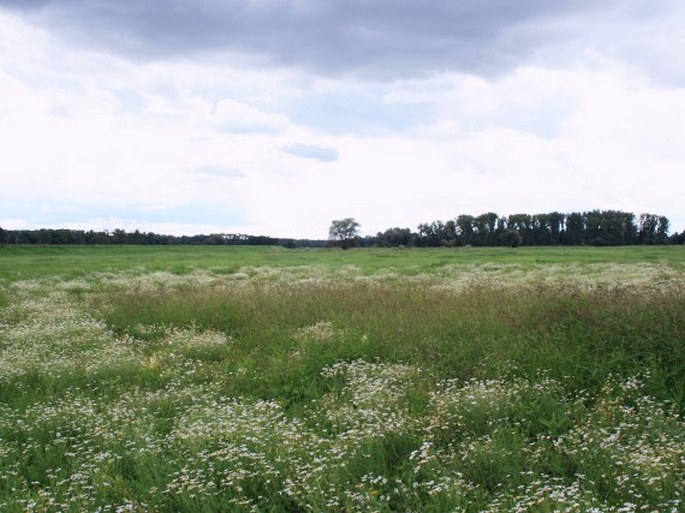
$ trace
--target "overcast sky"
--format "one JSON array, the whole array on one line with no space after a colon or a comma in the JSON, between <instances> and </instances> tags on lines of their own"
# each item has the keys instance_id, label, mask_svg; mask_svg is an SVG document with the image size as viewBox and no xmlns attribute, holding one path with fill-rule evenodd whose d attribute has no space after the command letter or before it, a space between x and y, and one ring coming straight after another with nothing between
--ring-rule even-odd
<instances>
[{"instance_id":1,"label":"overcast sky","mask_svg":"<svg viewBox=\"0 0 685 513\"><path fill-rule=\"evenodd\" d=\"M135 229L176 234L230 232L325 239L332 219L354 216L367 236L394 226L414 228L420 223L491 211L502 214L611 209L667 215L678 232L685 227L685 2L679 0L77 0L0 0L0 227L9 228Z\"/></svg>"}]
</instances>

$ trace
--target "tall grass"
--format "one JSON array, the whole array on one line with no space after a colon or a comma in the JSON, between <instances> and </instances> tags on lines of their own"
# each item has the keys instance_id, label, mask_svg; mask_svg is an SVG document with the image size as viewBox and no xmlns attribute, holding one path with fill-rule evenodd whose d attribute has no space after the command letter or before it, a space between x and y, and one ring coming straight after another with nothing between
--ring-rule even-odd
<instances>
[{"instance_id":1,"label":"tall grass","mask_svg":"<svg viewBox=\"0 0 685 513\"><path fill-rule=\"evenodd\" d=\"M282 375L282 367L292 366L286 356L294 348L293 331L323 321L337 329L335 341L326 340L305 345L302 372L316 374L322 366L354 358L380 358L386 361L411 361L441 378L497 377L503 368L512 365L526 375L543 369L555 378L570 379L578 389L597 390L610 375L628 376L645 369L651 370L653 394L683 406L682 378L685 374L685 295L679 286L660 292L631 288L600 287L588 289L577 287L532 285L510 289L476 286L455 292L421 285L329 282L309 284L248 283L237 288L185 286L173 289L162 287L155 290L121 290L97 297L93 304L115 332L145 338L160 336L165 330L150 330L151 326L220 331L236 340L235 351L240 360L251 357L265 374Z\"/></svg>"},{"instance_id":2,"label":"tall grass","mask_svg":"<svg viewBox=\"0 0 685 513\"><path fill-rule=\"evenodd\" d=\"M463 265L424 262L420 267L364 269L355 266L235 267L200 272L185 263L174 272L124 271L13 281L0 291L0 512L196 512L403 511L429 512L590 511L677 511L682 509L685 453L684 389L685 363L685 282L677 266L580 264L513 266L499 262Z\"/></svg>"}]
</instances>

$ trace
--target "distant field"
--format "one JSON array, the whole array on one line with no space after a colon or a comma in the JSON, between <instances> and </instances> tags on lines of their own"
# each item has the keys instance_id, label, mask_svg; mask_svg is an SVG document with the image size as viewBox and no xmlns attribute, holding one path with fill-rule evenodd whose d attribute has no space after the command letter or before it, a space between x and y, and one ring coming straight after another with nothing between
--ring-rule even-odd
<instances>
[{"instance_id":1,"label":"distant field","mask_svg":"<svg viewBox=\"0 0 685 513\"><path fill-rule=\"evenodd\" d=\"M57 275L72 277L95 271L117 271L135 269L184 273L191 268L225 272L231 272L242 267L276 266L281 267L314 265L335 268L344 265L356 265L362 272L370 273L390 267L402 272L415 272L451 264L457 265L487 263L518 264L613 263L621 264L642 263L662 263L681 267L685 266L685 246L567 247L473 248L354 249L345 251L334 249L287 249L280 247L240 246L9 246L0 246L0 278L8 280Z\"/></svg>"},{"instance_id":2,"label":"distant field","mask_svg":"<svg viewBox=\"0 0 685 513\"><path fill-rule=\"evenodd\" d=\"M599 511L604 512L683 511L685 464L685 247L290 250L272 247L0 246L0 512L202 512L399 511L422 512Z\"/></svg>"}]
</instances>

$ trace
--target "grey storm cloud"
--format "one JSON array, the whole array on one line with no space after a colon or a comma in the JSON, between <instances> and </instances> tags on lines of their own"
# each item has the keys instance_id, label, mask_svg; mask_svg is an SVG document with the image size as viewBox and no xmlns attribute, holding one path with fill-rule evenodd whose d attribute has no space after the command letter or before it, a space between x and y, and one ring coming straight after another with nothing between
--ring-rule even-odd
<instances>
[{"instance_id":1,"label":"grey storm cloud","mask_svg":"<svg viewBox=\"0 0 685 513\"><path fill-rule=\"evenodd\" d=\"M317 160L323 162L329 162L336 161L339 156L338 152L335 148L329 147L324 147L316 145L294 144L281 148L281 151L299 157Z\"/></svg>"},{"instance_id":2,"label":"grey storm cloud","mask_svg":"<svg viewBox=\"0 0 685 513\"><path fill-rule=\"evenodd\" d=\"M144 59L186 56L199 52L233 51L256 58L263 64L303 67L322 74L356 74L392 78L450 70L490 75L506 71L523 60L546 55L545 46L557 42L569 52L578 50L571 42L587 38L587 30L595 31L600 45L613 24L638 24L659 9L638 0L438 0L144 0L0 0L0 6L22 10L30 20L60 32L68 39L87 42L111 52ZM669 0L662 5L678 5Z\"/></svg>"}]
</instances>

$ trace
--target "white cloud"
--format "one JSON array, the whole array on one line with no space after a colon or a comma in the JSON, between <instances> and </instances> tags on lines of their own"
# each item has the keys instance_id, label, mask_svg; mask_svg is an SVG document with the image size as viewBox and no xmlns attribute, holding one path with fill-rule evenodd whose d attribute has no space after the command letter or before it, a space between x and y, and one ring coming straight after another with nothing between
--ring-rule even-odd
<instances>
[{"instance_id":1,"label":"white cloud","mask_svg":"<svg viewBox=\"0 0 685 513\"><path fill-rule=\"evenodd\" d=\"M298 68L249 68L224 51L194 60L169 58L152 61L129 60L62 41L0 10L0 124L1 158L0 226L26 226L115 227L177 233L232 231L279 236L325 237L332 218L355 216L367 235L395 225L416 228L417 223L488 211L502 213L619 208L637 213L647 211L668 215L677 230L685 229L681 196L685 158L685 88L654 81L642 66L633 66L617 53L592 51L579 54L572 67L536 65L519 66L493 78L452 71L408 79L371 82L313 75Z\"/></svg>"},{"instance_id":2,"label":"white cloud","mask_svg":"<svg viewBox=\"0 0 685 513\"><path fill-rule=\"evenodd\" d=\"M230 99L221 99L214 107L207 117L207 121L212 127L220 132L244 134L257 133L277 134L283 132L288 128L289 122L287 118L281 114L270 114L236 100Z\"/></svg>"},{"instance_id":3,"label":"white cloud","mask_svg":"<svg viewBox=\"0 0 685 513\"><path fill-rule=\"evenodd\" d=\"M339 159L339 155L337 148L322 146L314 144L307 144L295 143L290 145L282 147L281 151L294 156L324 162L331 162Z\"/></svg>"}]
</instances>

